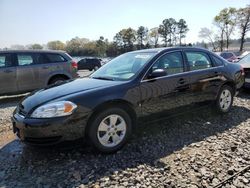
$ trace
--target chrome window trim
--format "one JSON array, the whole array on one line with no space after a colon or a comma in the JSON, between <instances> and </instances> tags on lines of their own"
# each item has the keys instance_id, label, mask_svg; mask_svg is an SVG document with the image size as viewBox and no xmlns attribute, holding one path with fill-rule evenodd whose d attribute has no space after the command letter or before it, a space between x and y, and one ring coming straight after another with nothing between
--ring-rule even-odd
<instances>
[{"instance_id":1,"label":"chrome window trim","mask_svg":"<svg viewBox=\"0 0 250 188\"><path fill-rule=\"evenodd\" d=\"M150 80L153 80L151 79L144 80L144 79L146 75L156 62L157 61L162 57L167 54L175 52L181 52L182 53L182 50L175 50L173 51L167 52L158 57L152 64L145 73L142 78L141 81L142 82ZM184 69L184 62L185 62L182 54L183 63L183 71ZM182 73L177 73L177 74L181 74ZM167 75L167 76L171 76L172 75ZM159 78L163 78L164 77L159 77ZM184 73L186 72L181 72ZM176 75L176 74L172 74L175 75ZM165 75L164 78L165 77L166 77ZM156 79L155 77L154 79Z\"/></svg>"},{"instance_id":2,"label":"chrome window trim","mask_svg":"<svg viewBox=\"0 0 250 188\"><path fill-rule=\"evenodd\" d=\"M214 69L220 67L224 67L225 65L225 64L218 66L213 66L208 68L195 70L191 70L183 72L170 75L168 75L156 78L148 79L144 80L145 77L148 72L152 67L157 60L163 56L169 53L176 52L178 52L185 53L181 50L174 50L176 51L167 52L158 57L152 64L143 76L141 80L141 83L146 82L153 80L158 80L158 79L170 77L183 74L188 73L197 72L201 71ZM185 63L185 61L183 58L183 62ZM208 55L210 58L209 54ZM204 53L206 53L205 51ZM183 67L184 69L184 66Z\"/></svg>"}]
</instances>

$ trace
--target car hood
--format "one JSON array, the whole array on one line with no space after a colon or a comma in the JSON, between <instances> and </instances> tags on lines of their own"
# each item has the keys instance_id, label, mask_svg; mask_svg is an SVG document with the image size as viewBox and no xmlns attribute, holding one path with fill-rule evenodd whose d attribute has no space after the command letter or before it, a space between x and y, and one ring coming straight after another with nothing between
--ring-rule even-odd
<instances>
[{"instance_id":1,"label":"car hood","mask_svg":"<svg viewBox=\"0 0 250 188\"><path fill-rule=\"evenodd\" d=\"M36 91L32 93L23 99L19 105L19 108L22 108L23 111L28 112L33 108L49 101L72 94L80 92L82 92L94 89L106 87L116 85L120 83L119 81L112 81L96 79L86 78L78 78L80 79L71 80L58 85L53 85L49 87Z\"/></svg>"}]
</instances>

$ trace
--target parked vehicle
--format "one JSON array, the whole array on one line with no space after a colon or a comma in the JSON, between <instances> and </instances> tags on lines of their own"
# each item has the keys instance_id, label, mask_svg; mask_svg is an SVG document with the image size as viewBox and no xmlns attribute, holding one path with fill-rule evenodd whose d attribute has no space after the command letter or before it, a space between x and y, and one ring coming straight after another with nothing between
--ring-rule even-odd
<instances>
[{"instance_id":1,"label":"parked vehicle","mask_svg":"<svg viewBox=\"0 0 250 188\"><path fill-rule=\"evenodd\" d=\"M240 59L239 58L234 52L221 52L220 55L222 57L228 61L231 62L236 62Z\"/></svg>"},{"instance_id":2,"label":"parked vehicle","mask_svg":"<svg viewBox=\"0 0 250 188\"><path fill-rule=\"evenodd\" d=\"M81 70L86 69L90 71L99 69L101 67L101 63L100 59L94 58L83 58L85 59L81 59L78 63L78 70Z\"/></svg>"},{"instance_id":3,"label":"parked vehicle","mask_svg":"<svg viewBox=\"0 0 250 188\"><path fill-rule=\"evenodd\" d=\"M88 78L77 79L60 85L41 90L26 97L17 107L13 115L13 129L20 139L29 144L38 145L54 144L63 141L86 137L99 151L108 153L116 151L122 147L128 140L136 125L137 119L149 117L152 119L153 115L164 114L168 110L208 101L214 102L213 108L222 113L227 113L231 108L234 96L243 84L244 80L243 71L240 65L227 62L215 54L206 50L195 48L158 48L154 49L143 50L126 53L110 61L95 72Z\"/></svg>"},{"instance_id":4,"label":"parked vehicle","mask_svg":"<svg viewBox=\"0 0 250 188\"><path fill-rule=\"evenodd\" d=\"M62 81L77 77L77 66L76 62L73 62L71 57L67 53L60 51L31 50L17 51L8 50L4 51L0 51L0 95L7 94L14 94L27 92L45 87L51 84Z\"/></svg>"},{"instance_id":5,"label":"parked vehicle","mask_svg":"<svg viewBox=\"0 0 250 188\"><path fill-rule=\"evenodd\" d=\"M245 80L244 87L246 88L250 88L250 54L249 54L245 56L238 62L243 68L245 73Z\"/></svg>"}]
</instances>

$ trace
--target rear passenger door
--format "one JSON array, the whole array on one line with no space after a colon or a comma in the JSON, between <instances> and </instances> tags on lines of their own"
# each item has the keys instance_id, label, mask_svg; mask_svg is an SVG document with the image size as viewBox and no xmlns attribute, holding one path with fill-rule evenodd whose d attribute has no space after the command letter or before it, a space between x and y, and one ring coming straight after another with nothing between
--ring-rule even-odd
<instances>
[{"instance_id":1,"label":"rear passenger door","mask_svg":"<svg viewBox=\"0 0 250 188\"><path fill-rule=\"evenodd\" d=\"M18 90L21 92L31 91L36 89L39 88L38 78L39 76L39 66L37 63L36 58L36 54L32 53L28 53L24 52L26 53L16 53L17 70L17 82Z\"/></svg>"},{"instance_id":2,"label":"rear passenger door","mask_svg":"<svg viewBox=\"0 0 250 188\"><path fill-rule=\"evenodd\" d=\"M184 51L184 52L189 71L190 79L189 78L192 94L193 92L193 98L195 102L202 102L215 99L220 83L222 82L220 66L216 66L211 59L208 53L203 51L187 50Z\"/></svg>"},{"instance_id":3,"label":"rear passenger door","mask_svg":"<svg viewBox=\"0 0 250 188\"><path fill-rule=\"evenodd\" d=\"M1 53L0 56L0 94L8 93L17 92L16 75L16 68L15 64L13 60L13 57L11 53Z\"/></svg>"}]
</instances>

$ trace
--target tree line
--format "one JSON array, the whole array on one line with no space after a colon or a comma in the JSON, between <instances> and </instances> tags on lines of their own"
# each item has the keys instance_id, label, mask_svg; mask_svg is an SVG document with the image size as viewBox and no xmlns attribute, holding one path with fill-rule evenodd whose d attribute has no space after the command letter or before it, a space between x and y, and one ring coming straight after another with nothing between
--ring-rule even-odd
<instances>
[{"instance_id":1,"label":"tree line","mask_svg":"<svg viewBox=\"0 0 250 188\"><path fill-rule=\"evenodd\" d=\"M77 37L73 38L65 43L61 41L57 40L53 41L49 41L45 46L38 44L33 44L26 47L26 48L31 49L41 49L45 48L55 50L63 50L67 51L70 55L75 56L96 56L105 57L103 56L113 57L125 52L139 49L143 49L155 47L163 47L179 45L183 45L183 40L186 36L186 33L189 31L188 26L185 20L181 19L177 21L173 18L169 18L163 20L161 24L157 27L150 29L144 26L139 26L136 30L130 27L121 30L114 35L113 41L109 41L102 36L97 40L92 41L86 38L81 38ZM14 48L23 48L19 45L15 45Z\"/></svg>"},{"instance_id":2,"label":"tree line","mask_svg":"<svg viewBox=\"0 0 250 188\"><path fill-rule=\"evenodd\" d=\"M200 32L199 33L199 37L206 40L212 47L213 51L219 51L228 50L232 41L231 38L233 34L238 33L240 34L240 45L239 50L241 53L244 49L244 44L246 41L246 36L247 34L250 30L250 5L247 5L246 7L238 9L232 7L226 8L222 10L215 16L213 20L213 24L216 28L216 30L205 27L201 28Z\"/></svg>"}]
</instances>

